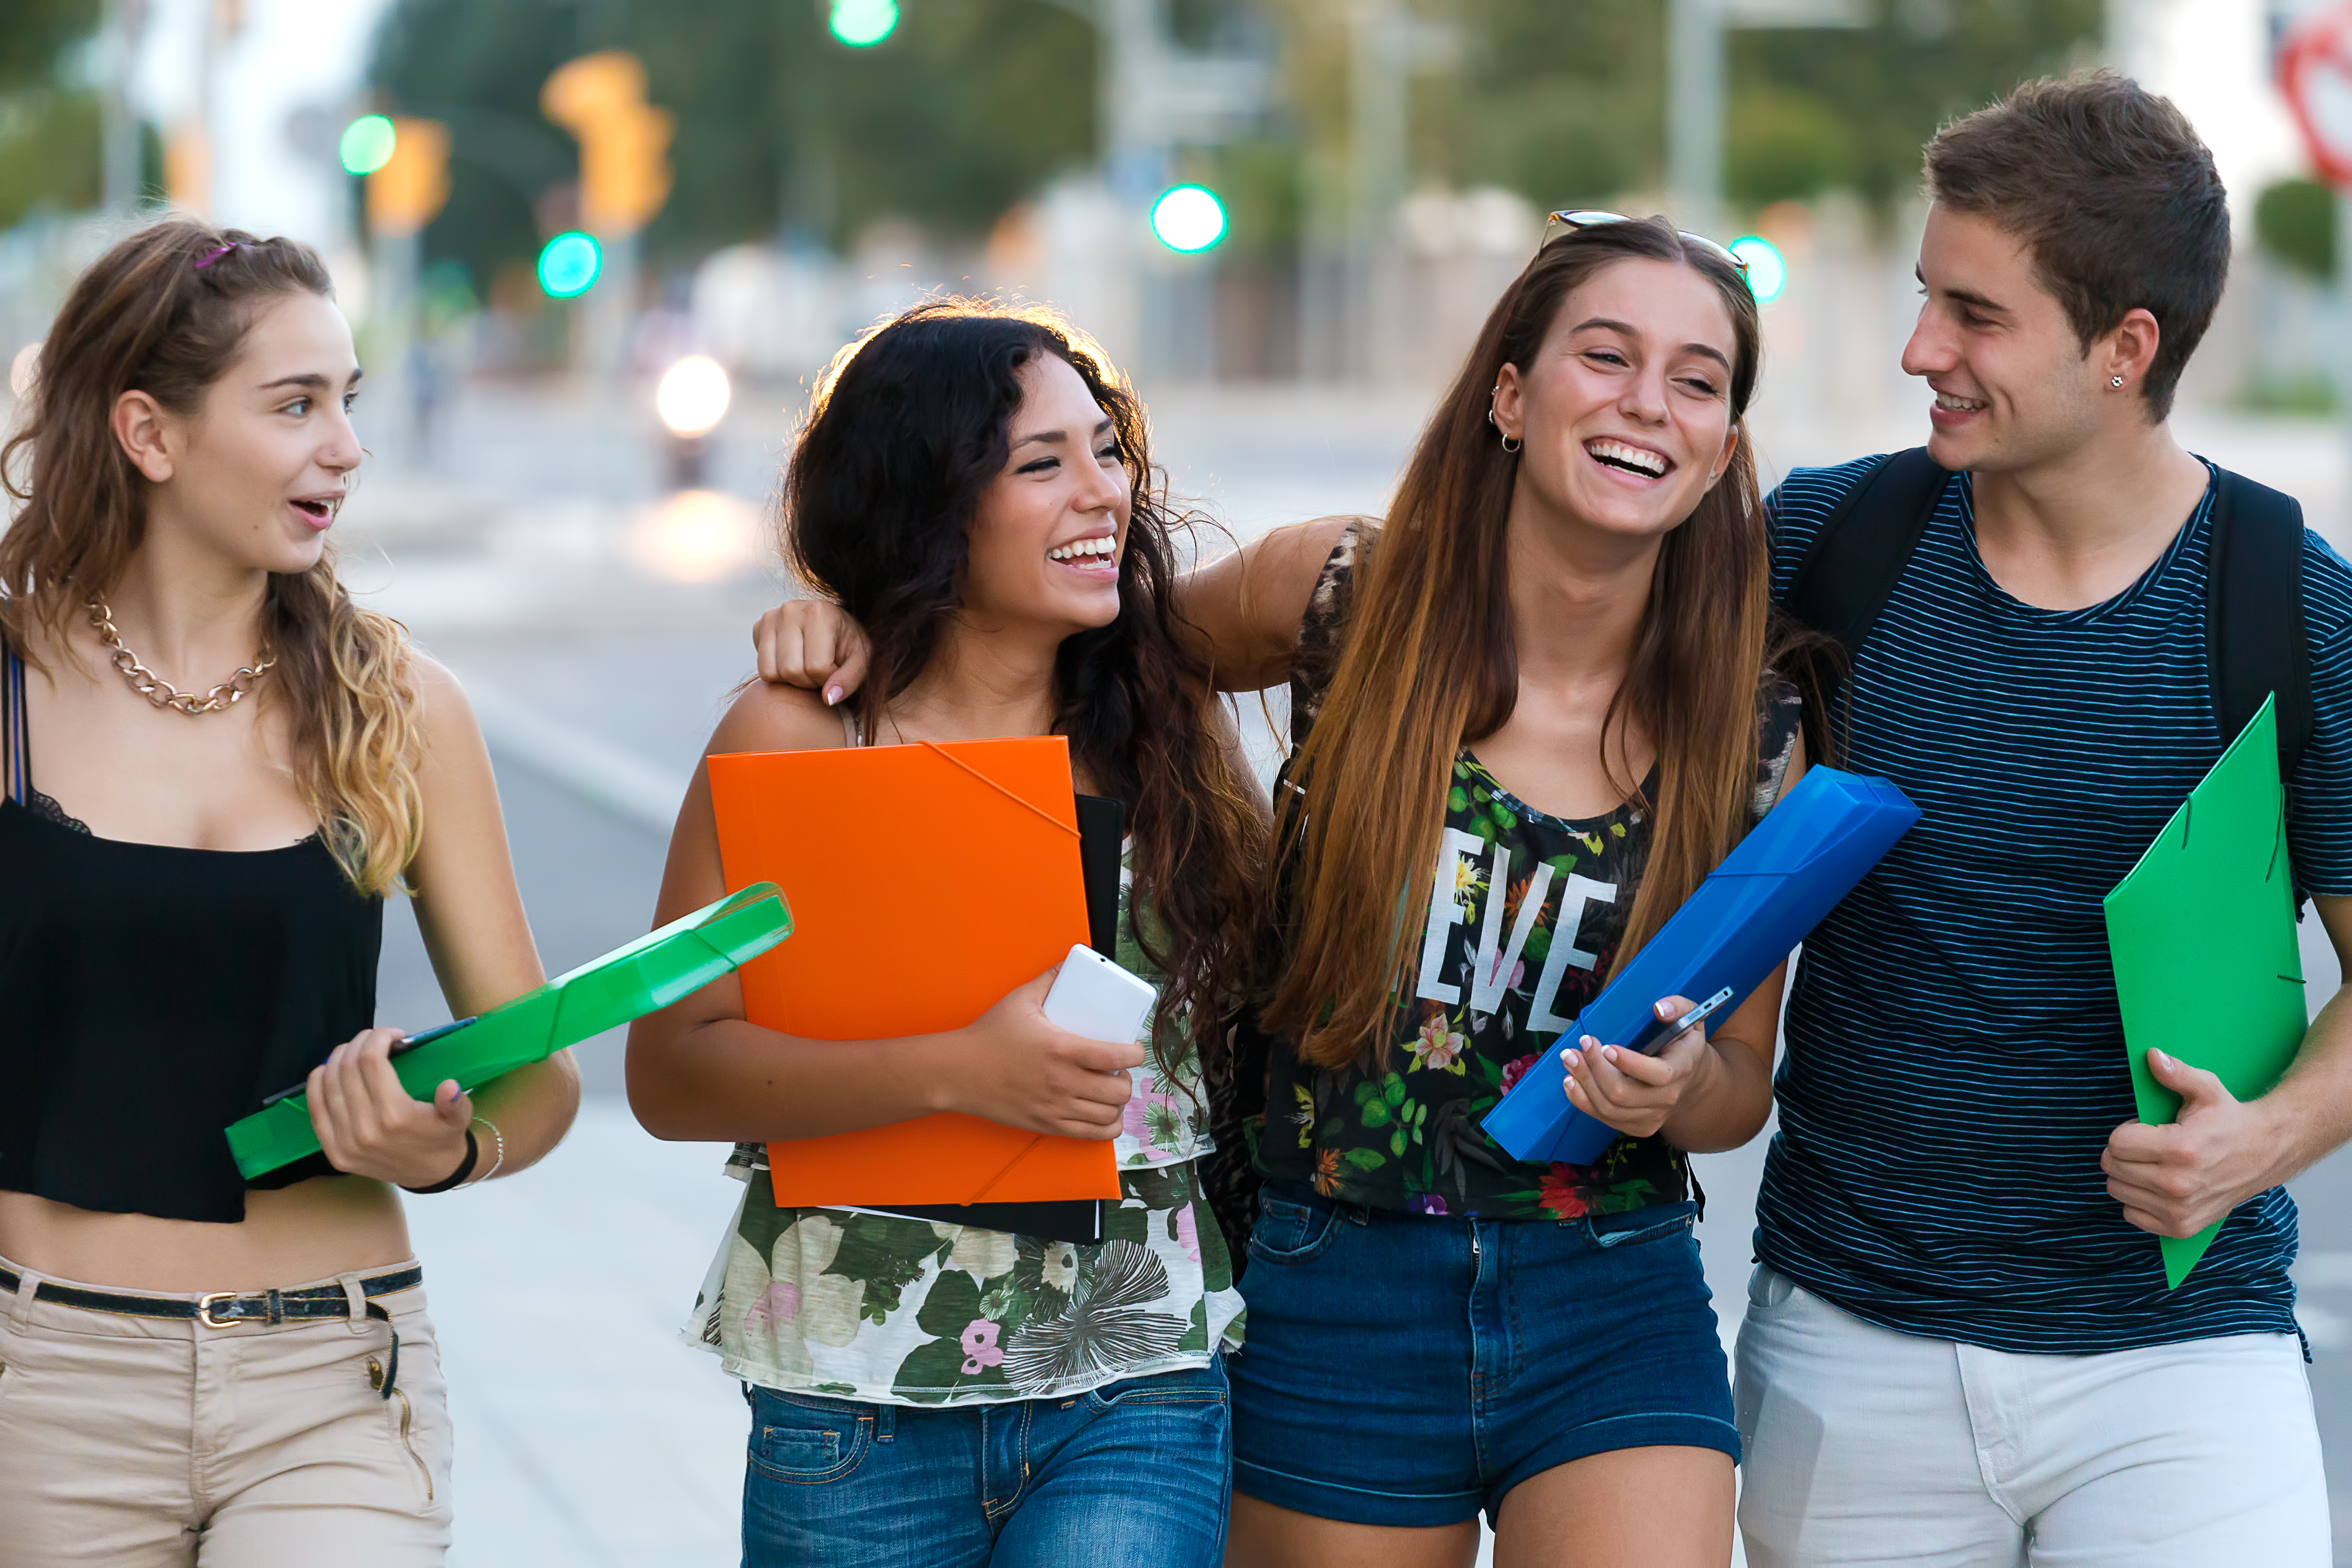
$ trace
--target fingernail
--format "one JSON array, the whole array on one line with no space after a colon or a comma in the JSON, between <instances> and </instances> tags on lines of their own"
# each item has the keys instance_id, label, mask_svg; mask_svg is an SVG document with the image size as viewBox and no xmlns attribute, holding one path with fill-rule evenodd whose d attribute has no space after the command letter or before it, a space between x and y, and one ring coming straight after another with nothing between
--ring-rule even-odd
<instances>
[{"instance_id":1,"label":"fingernail","mask_svg":"<svg viewBox=\"0 0 2352 1568\"><path fill-rule=\"evenodd\" d=\"M1669 1003L1665 1000L1661 999L1654 1004L1654 1011L1656 1017L1662 1020L1670 1019Z\"/></svg>"},{"instance_id":2,"label":"fingernail","mask_svg":"<svg viewBox=\"0 0 2352 1568\"><path fill-rule=\"evenodd\" d=\"M1601 1049L1601 1054L1605 1061L1614 1063L1618 1059L1618 1049L1613 1046L1606 1046Z\"/></svg>"},{"instance_id":3,"label":"fingernail","mask_svg":"<svg viewBox=\"0 0 2352 1568\"><path fill-rule=\"evenodd\" d=\"M1580 1043L1585 1050L1591 1050L1597 1048L1600 1043L1596 1038L1588 1034L1580 1037Z\"/></svg>"},{"instance_id":4,"label":"fingernail","mask_svg":"<svg viewBox=\"0 0 2352 1568\"><path fill-rule=\"evenodd\" d=\"M834 706L837 704L842 695L841 687L835 685L826 686L824 695L824 700L827 706Z\"/></svg>"}]
</instances>

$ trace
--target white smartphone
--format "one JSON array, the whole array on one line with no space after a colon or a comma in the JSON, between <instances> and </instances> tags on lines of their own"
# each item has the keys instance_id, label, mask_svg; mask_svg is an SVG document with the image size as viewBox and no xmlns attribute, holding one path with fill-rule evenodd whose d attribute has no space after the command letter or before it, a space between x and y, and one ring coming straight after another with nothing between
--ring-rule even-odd
<instances>
[{"instance_id":1,"label":"white smartphone","mask_svg":"<svg viewBox=\"0 0 2352 1568\"><path fill-rule=\"evenodd\" d=\"M1064 961L1042 1009L1046 1018L1058 1027L1086 1038L1125 1044L1138 1040L1157 999L1156 988L1083 944L1075 946Z\"/></svg>"}]
</instances>

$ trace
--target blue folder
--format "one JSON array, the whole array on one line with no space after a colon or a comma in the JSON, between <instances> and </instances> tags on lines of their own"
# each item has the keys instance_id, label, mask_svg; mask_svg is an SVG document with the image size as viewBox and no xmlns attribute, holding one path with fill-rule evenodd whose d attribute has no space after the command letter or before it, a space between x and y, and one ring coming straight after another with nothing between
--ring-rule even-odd
<instances>
[{"instance_id":1,"label":"blue folder","mask_svg":"<svg viewBox=\"0 0 2352 1568\"><path fill-rule=\"evenodd\" d=\"M1890 781L1822 767L1810 769L1574 1021L1551 1042L1590 1035L1608 1044L1630 1041L1652 1019L1654 1002L1675 994L1698 1000L1728 988L1735 1007L1762 983L1919 818L1919 810ZM1559 1052L1548 1046L1525 1075L1484 1120L1482 1127L1517 1160L1591 1165L1619 1134L1569 1102Z\"/></svg>"}]
</instances>

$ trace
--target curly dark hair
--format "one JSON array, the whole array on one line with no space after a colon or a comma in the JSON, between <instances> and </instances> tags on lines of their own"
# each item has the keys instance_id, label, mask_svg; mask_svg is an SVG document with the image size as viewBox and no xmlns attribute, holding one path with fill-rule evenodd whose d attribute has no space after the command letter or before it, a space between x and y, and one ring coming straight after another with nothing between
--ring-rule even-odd
<instances>
[{"instance_id":1,"label":"curly dark hair","mask_svg":"<svg viewBox=\"0 0 2352 1568\"><path fill-rule=\"evenodd\" d=\"M1144 406L1097 347L1049 310L946 298L914 306L843 350L818 382L784 472L782 515L783 553L797 575L864 624L873 647L872 673L858 698L870 734L887 704L922 674L961 601L969 532L982 494L1009 461L1010 426L1023 402L1022 370L1046 355L1071 365L1111 422L1131 490L1131 511L1119 570L1120 613L1111 624L1070 635L1058 649L1055 727L1095 787L1124 801L1132 843L1134 934L1148 958L1169 975L1152 1052L1164 1071L1181 1051L1175 1024L1185 1019L1213 1081L1227 1068L1222 1011L1238 988L1268 829L1253 785L1238 768L1203 645L1172 602L1178 544L1196 521L1170 504L1165 476L1151 462Z\"/></svg>"}]
</instances>

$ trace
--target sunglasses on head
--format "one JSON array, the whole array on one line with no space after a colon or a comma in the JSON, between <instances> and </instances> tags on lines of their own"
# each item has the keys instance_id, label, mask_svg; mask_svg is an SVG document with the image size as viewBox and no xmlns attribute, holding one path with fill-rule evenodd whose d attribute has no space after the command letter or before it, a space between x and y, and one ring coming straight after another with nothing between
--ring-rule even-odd
<instances>
[{"instance_id":1,"label":"sunglasses on head","mask_svg":"<svg viewBox=\"0 0 2352 1568\"><path fill-rule=\"evenodd\" d=\"M1598 210L1560 210L1549 214L1538 249L1567 234L1591 227L1638 221L1625 214ZM1724 245L1708 237L1687 231L1676 230L1680 238L1701 246L1723 259L1745 277L1748 270L1748 263Z\"/></svg>"}]
</instances>

